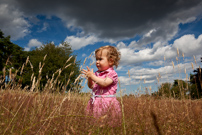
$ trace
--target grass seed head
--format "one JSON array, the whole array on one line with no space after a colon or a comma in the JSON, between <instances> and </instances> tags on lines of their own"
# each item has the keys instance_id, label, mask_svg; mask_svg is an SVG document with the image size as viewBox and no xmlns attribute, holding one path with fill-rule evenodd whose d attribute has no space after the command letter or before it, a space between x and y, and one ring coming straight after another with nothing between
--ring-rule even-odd
<instances>
[{"instance_id":1,"label":"grass seed head","mask_svg":"<svg viewBox=\"0 0 202 135\"><path fill-rule=\"evenodd\" d=\"M44 62L47 56L47 54L46 54L43 59Z\"/></svg>"},{"instance_id":2,"label":"grass seed head","mask_svg":"<svg viewBox=\"0 0 202 135\"><path fill-rule=\"evenodd\" d=\"M177 52L179 58L179 51L177 47Z\"/></svg>"},{"instance_id":3,"label":"grass seed head","mask_svg":"<svg viewBox=\"0 0 202 135\"><path fill-rule=\"evenodd\" d=\"M176 61L178 61L178 57L176 57Z\"/></svg>"},{"instance_id":4,"label":"grass seed head","mask_svg":"<svg viewBox=\"0 0 202 135\"><path fill-rule=\"evenodd\" d=\"M67 65L66 64L65 69L70 66L71 66L72 63L71 63Z\"/></svg>"},{"instance_id":5,"label":"grass seed head","mask_svg":"<svg viewBox=\"0 0 202 135\"><path fill-rule=\"evenodd\" d=\"M29 55L26 60L26 64L25 64L26 66L29 60Z\"/></svg>"},{"instance_id":6,"label":"grass seed head","mask_svg":"<svg viewBox=\"0 0 202 135\"><path fill-rule=\"evenodd\" d=\"M87 56L84 61L83 65L85 65L86 59L87 61Z\"/></svg>"},{"instance_id":7,"label":"grass seed head","mask_svg":"<svg viewBox=\"0 0 202 135\"><path fill-rule=\"evenodd\" d=\"M172 61L173 69L174 67L174 62Z\"/></svg>"},{"instance_id":8,"label":"grass seed head","mask_svg":"<svg viewBox=\"0 0 202 135\"><path fill-rule=\"evenodd\" d=\"M184 59L184 53L182 53L183 61Z\"/></svg>"},{"instance_id":9,"label":"grass seed head","mask_svg":"<svg viewBox=\"0 0 202 135\"><path fill-rule=\"evenodd\" d=\"M22 74L24 67L24 63L21 69L20 75L22 75Z\"/></svg>"},{"instance_id":10,"label":"grass seed head","mask_svg":"<svg viewBox=\"0 0 202 135\"><path fill-rule=\"evenodd\" d=\"M65 64L70 61L73 56L72 56L70 57L69 57L67 61L66 60Z\"/></svg>"},{"instance_id":11,"label":"grass seed head","mask_svg":"<svg viewBox=\"0 0 202 135\"><path fill-rule=\"evenodd\" d=\"M194 55L193 56L195 63L196 64L197 64L196 61L196 59Z\"/></svg>"},{"instance_id":12,"label":"grass seed head","mask_svg":"<svg viewBox=\"0 0 202 135\"><path fill-rule=\"evenodd\" d=\"M128 75L130 78L130 71L128 69Z\"/></svg>"},{"instance_id":13,"label":"grass seed head","mask_svg":"<svg viewBox=\"0 0 202 135\"><path fill-rule=\"evenodd\" d=\"M194 71L194 66L192 62L191 63L192 68Z\"/></svg>"}]
</instances>

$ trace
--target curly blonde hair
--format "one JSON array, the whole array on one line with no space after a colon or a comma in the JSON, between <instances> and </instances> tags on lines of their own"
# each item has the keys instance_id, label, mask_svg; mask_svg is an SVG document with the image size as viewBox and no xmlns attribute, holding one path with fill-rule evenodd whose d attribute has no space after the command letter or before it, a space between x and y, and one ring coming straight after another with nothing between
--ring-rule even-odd
<instances>
[{"instance_id":1,"label":"curly blonde hair","mask_svg":"<svg viewBox=\"0 0 202 135\"><path fill-rule=\"evenodd\" d=\"M112 60L113 61L113 65L111 66L115 66L117 68L118 67L121 55L121 54L117 49L116 47L107 45L108 46L103 46L95 50L95 55L100 51L104 50L105 48L107 51L107 56L108 60Z\"/></svg>"}]
</instances>

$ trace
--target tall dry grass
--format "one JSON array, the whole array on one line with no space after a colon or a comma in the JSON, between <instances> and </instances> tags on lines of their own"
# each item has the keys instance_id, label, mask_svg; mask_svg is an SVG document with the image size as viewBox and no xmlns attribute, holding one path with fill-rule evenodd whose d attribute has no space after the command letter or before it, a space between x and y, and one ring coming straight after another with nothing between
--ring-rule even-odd
<instances>
[{"instance_id":1,"label":"tall dry grass","mask_svg":"<svg viewBox=\"0 0 202 135\"><path fill-rule=\"evenodd\" d=\"M125 131L127 135L138 134L202 134L202 100L189 100L161 99L157 99L150 97L144 97L124 96L123 100L125 119L125 128L122 126L113 127L106 125L97 125L91 124L94 118L85 114L85 109L90 95L85 94L71 93L70 97L68 93L63 95L46 93L36 93L20 91L7 90L5 91L1 91L0 96L0 134L59 134L109 134L124 134ZM118 98L119 102L122 99Z\"/></svg>"},{"instance_id":2,"label":"tall dry grass","mask_svg":"<svg viewBox=\"0 0 202 135\"><path fill-rule=\"evenodd\" d=\"M56 87L58 77L54 78L54 76L48 79L43 92L39 92L38 89L40 81L40 76L37 77L33 75L31 78L32 82L30 89L26 88L22 89L20 85L11 85L11 82L0 89L0 134L4 135L9 134L28 134L32 135L39 134L54 134L59 135L63 134L67 135L76 134L87 134L91 135L96 134L112 134L119 135L125 134L129 135L140 134L167 134L171 135L176 134L202 134L202 99L196 100L187 99L177 100L173 98L157 98L149 96L142 96L124 95L116 98L120 101L122 109L122 125L111 126L103 122L109 121L108 117L101 117L98 122L101 124L94 124L95 118L91 116L86 115L85 111L87 103L90 97L89 93L70 92L66 93L52 93L53 91L57 91L59 87ZM26 62L19 70L22 75L23 69L29 62L32 69L31 63L28 58ZM68 59L61 70L60 68L57 72L61 73L64 68L69 68ZM41 73L43 68L44 63L39 65L40 68L39 73ZM59 86L64 89L68 85L69 81L67 83ZM75 81L75 86L78 86L77 80L82 76L79 76ZM160 73L157 80L161 78ZM14 76L15 77L18 71L18 69ZM129 76L130 78L130 72L128 72ZM79 90L82 87L78 87ZM86 58L83 65L84 66ZM70 75L74 73L70 73Z\"/></svg>"}]
</instances>

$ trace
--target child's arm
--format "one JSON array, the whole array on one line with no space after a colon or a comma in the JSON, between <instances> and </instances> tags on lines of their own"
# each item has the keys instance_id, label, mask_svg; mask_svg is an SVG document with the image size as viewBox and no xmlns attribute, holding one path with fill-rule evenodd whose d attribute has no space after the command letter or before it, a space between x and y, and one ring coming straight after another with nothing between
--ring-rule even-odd
<instances>
[{"instance_id":1,"label":"child's arm","mask_svg":"<svg viewBox=\"0 0 202 135\"><path fill-rule=\"evenodd\" d=\"M93 88L94 82L93 83L92 79L88 78L88 86L91 90Z\"/></svg>"},{"instance_id":2,"label":"child's arm","mask_svg":"<svg viewBox=\"0 0 202 135\"><path fill-rule=\"evenodd\" d=\"M100 78L96 76L93 72L93 69L91 72L90 70L87 66L87 70L81 69L83 70L82 73L86 75L88 77L88 87L90 83L91 84L91 82L89 82L89 80L94 81L95 84L96 82L99 86L103 87L106 87L113 83L113 80L112 79L107 77L105 78ZM92 85L90 85L91 86L92 88Z\"/></svg>"}]
</instances>

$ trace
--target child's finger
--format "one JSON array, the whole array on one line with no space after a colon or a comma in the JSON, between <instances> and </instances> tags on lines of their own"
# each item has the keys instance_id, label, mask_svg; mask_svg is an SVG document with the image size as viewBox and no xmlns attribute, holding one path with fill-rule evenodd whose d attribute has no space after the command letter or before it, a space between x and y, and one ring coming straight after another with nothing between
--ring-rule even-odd
<instances>
[{"instance_id":1,"label":"child's finger","mask_svg":"<svg viewBox=\"0 0 202 135\"><path fill-rule=\"evenodd\" d=\"M83 69L82 70L82 71L87 72L87 70Z\"/></svg>"},{"instance_id":2,"label":"child's finger","mask_svg":"<svg viewBox=\"0 0 202 135\"><path fill-rule=\"evenodd\" d=\"M86 72L82 71L81 72L82 74L86 74Z\"/></svg>"},{"instance_id":3,"label":"child's finger","mask_svg":"<svg viewBox=\"0 0 202 135\"><path fill-rule=\"evenodd\" d=\"M88 71L90 71L90 68L87 66Z\"/></svg>"}]
</instances>

